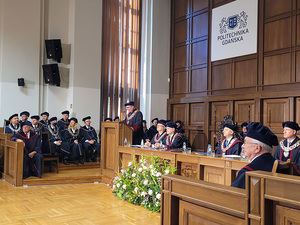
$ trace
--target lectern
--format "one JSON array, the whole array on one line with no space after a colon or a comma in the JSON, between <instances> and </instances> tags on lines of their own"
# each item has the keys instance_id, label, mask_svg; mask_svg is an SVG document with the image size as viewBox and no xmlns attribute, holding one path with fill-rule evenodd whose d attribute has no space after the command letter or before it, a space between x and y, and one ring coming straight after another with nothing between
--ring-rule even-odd
<instances>
[{"instance_id":1,"label":"lectern","mask_svg":"<svg viewBox=\"0 0 300 225\"><path fill-rule=\"evenodd\" d=\"M124 139L127 138L128 143L132 144L132 131L131 127L122 122L103 122L101 128L101 169L102 179L106 179L109 180L115 176L118 169L121 165L118 149L118 146L124 146Z\"/></svg>"}]
</instances>

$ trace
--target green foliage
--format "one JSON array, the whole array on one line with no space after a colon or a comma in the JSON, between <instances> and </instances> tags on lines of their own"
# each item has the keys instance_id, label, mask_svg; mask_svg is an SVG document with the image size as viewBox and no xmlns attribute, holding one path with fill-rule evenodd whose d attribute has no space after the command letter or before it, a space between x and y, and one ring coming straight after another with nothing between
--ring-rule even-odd
<instances>
[{"instance_id":1,"label":"green foliage","mask_svg":"<svg viewBox=\"0 0 300 225\"><path fill-rule=\"evenodd\" d=\"M137 205L142 205L146 208L154 212L160 212L161 200L161 175L174 174L176 169L167 161L158 157L148 156L143 156L142 154L141 159L138 163L134 161L128 163L128 167L127 170L123 164L120 172L117 177L114 178L113 186L112 189L114 194L120 199L122 199Z\"/></svg>"}]
</instances>

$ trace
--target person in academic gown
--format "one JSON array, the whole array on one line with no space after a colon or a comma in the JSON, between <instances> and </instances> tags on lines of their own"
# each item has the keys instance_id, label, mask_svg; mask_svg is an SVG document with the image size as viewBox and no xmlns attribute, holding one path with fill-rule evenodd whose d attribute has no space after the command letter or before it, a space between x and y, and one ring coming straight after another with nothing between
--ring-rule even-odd
<instances>
[{"instance_id":1,"label":"person in academic gown","mask_svg":"<svg viewBox=\"0 0 300 225\"><path fill-rule=\"evenodd\" d=\"M146 145L150 147L151 146L155 148L159 148L160 147L160 143L166 143L165 140L167 136L166 130L165 125L166 127L166 124L164 120L159 120L157 123L157 129L158 133L156 133L150 142L146 142Z\"/></svg>"},{"instance_id":2,"label":"person in academic gown","mask_svg":"<svg viewBox=\"0 0 300 225\"><path fill-rule=\"evenodd\" d=\"M60 114L62 114L62 118L57 122L57 124L60 130L62 131L68 128L70 120L69 121L69 116L70 112L67 110L64 111Z\"/></svg>"},{"instance_id":3,"label":"person in academic gown","mask_svg":"<svg viewBox=\"0 0 300 225\"><path fill-rule=\"evenodd\" d=\"M178 120L175 122L176 126L176 133L184 134L185 132L182 126L182 121L180 120Z\"/></svg>"},{"instance_id":4,"label":"person in academic gown","mask_svg":"<svg viewBox=\"0 0 300 225\"><path fill-rule=\"evenodd\" d=\"M99 155L101 157L100 147L102 146L97 142L97 134L95 130L91 125L91 117L89 116L85 117L81 120L84 122L84 127L83 125L80 129L81 142L84 150L86 154L86 161L89 162L96 162L97 160L97 155Z\"/></svg>"},{"instance_id":5,"label":"person in academic gown","mask_svg":"<svg viewBox=\"0 0 300 225\"><path fill-rule=\"evenodd\" d=\"M57 123L57 117L53 117L49 119L50 125L47 126L47 129L49 133L51 150L53 155L58 156L60 152L60 154L61 156L65 165L69 165L69 159L68 161L70 154L70 147L67 142L63 141L63 132L64 130L61 131L58 126Z\"/></svg>"},{"instance_id":6,"label":"person in academic gown","mask_svg":"<svg viewBox=\"0 0 300 225\"><path fill-rule=\"evenodd\" d=\"M31 130L31 123L27 121L26 121L24 122L23 123L22 130L15 134L11 137L11 141L23 142L24 144L23 166L23 179L25 179L32 175L34 175L40 178L41 178L42 172L42 161L43 157L41 153L41 145L40 136L36 134L35 133L35 132Z\"/></svg>"},{"instance_id":7,"label":"person in academic gown","mask_svg":"<svg viewBox=\"0 0 300 225\"><path fill-rule=\"evenodd\" d=\"M35 116L31 116L32 129L31 127L31 129L38 135L42 134L40 133L43 132L47 132L47 131L44 125L42 125L39 121L40 117L37 115L33 115Z\"/></svg>"},{"instance_id":8,"label":"person in academic gown","mask_svg":"<svg viewBox=\"0 0 300 225\"><path fill-rule=\"evenodd\" d=\"M234 133L237 129L238 128L234 125L230 123L227 123L224 125L223 134L225 138L218 147L216 151L216 154L233 155L240 155L242 142L236 138L234 137Z\"/></svg>"},{"instance_id":9,"label":"person in academic gown","mask_svg":"<svg viewBox=\"0 0 300 225\"><path fill-rule=\"evenodd\" d=\"M73 161L74 164L78 164L79 162L82 164L84 164L83 155L83 150L82 146L80 142L80 137L79 133L80 133L79 129L77 127L78 120L74 117L70 119L70 123L67 129L63 131L64 135L64 141L66 141L68 143L70 151L70 160Z\"/></svg>"},{"instance_id":10,"label":"person in academic gown","mask_svg":"<svg viewBox=\"0 0 300 225\"><path fill-rule=\"evenodd\" d=\"M133 145L137 145L141 144L141 141L143 137L143 127L142 123L143 119L143 115L142 112L136 109L133 101L131 101L127 103L126 102L125 106L128 113L127 114L124 121L125 121L126 124L130 126L133 132L132 140L133 144L132 142Z\"/></svg>"},{"instance_id":11,"label":"person in academic gown","mask_svg":"<svg viewBox=\"0 0 300 225\"><path fill-rule=\"evenodd\" d=\"M247 131L247 127L248 123L246 122L245 122L241 124L242 132L241 131L240 135L242 139L242 142L246 136Z\"/></svg>"},{"instance_id":12,"label":"person in academic gown","mask_svg":"<svg viewBox=\"0 0 300 225\"><path fill-rule=\"evenodd\" d=\"M42 120L41 118L40 122L42 125L47 126L50 124L49 119L49 113L48 112L45 112L41 113Z\"/></svg>"},{"instance_id":13,"label":"person in academic gown","mask_svg":"<svg viewBox=\"0 0 300 225\"><path fill-rule=\"evenodd\" d=\"M274 155L275 160L286 161L291 158L291 162L294 162L293 169L293 174L299 176L300 174L300 140L298 136L297 135L297 131L300 129L298 124L295 122L289 121L287 121L282 123L283 129L283 134L285 139L281 141L280 142L276 149Z\"/></svg>"},{"instance_id":14,"label":"person in academic gown","mask_svg":"<svg viewBox=\"0 0 300 225\"><path fill-rule=\"evenodd\" d=\"M183 144L183 140L181 134L175 132L176 130L176 124L173 122L171 121L166 123L166 128L167 136L164 143L163 141L163 144L169 149L173 149L182 148Z\"/></svg>"},{"instance_id":15,"label":"person in academic gown","mask_svg":"<svg viewBox=\"0 0 300 225\"><path fill-rule=\"evenodd\" d=\"M146 141L149 141L148 134L149 130L147 128L147 124L146 120L144 120L142 121L143 127L143 138L142 139L144 140L144 144Z\"/></svg>"},{"instance_id":16,"label":"person in academic gown","mask_svg":"<svg viewBox=\"0 0 300 225\"><path fill-rule=\"evenodd\" d=\"M24 111L20 113L20 115L21 119L19 123L20 123L20 124L22 128L22 124L27 121L28 121L28 119L30 115L31 114L27 111Z\"/></svg>"},{"instance_id":17,"label":"person in academic gown","mask_svg":"<svg viewBox=\"0 0 300 225\"><path fill-rule=\"evenodd\" d=\"M13 134L13 135L17 133L21 130L21 126L19 122L18 114L14 114L9 117L9 119L10 123L5 127L5 131L3 131L7 134Z\"/></svg>"},{"instance_id":18,"label":"person in academic gown","mask_svg":"<svg viewBox=\"0 0 300 225\"><path fill-rule=\"evenodd\" d=\"M157 128L158 118L153 118L151 122L152 122L152 126L148 129L148 139L151 140L152 140L152 139L155 135L156 134L158 133Z\"/></svg>"},{"instance_id":19,"label":"person in academic gown","mask_svg":"<svg viewBox=\"0 0 300 225\"><path fill-rule=\"evenodd\" d=\"M114 122L120 122L120 120L119 116L117 116L114 118Z\"/></svg>"},{"instance_id":20,"label":"person in academic gown","mask_svg":"<svg viewBox=\"0 0 300 225\"><path fill-rule=\"evenodd\" d=\"M241 188L245 188L245 180L246 172L251 171L256 171L258 170L263 171L267 171L271 172L272 170L275 159L271 155L272 150L272 146L278 145L277 136L272 132L271 132L269 128L257 122L251 122L247 127L247 136L245 137L245 141L242 147L244 149L245 155L250 161L250 163L242 168L239 172L235 180L230 186Z\"/></svg>"}]
</instances>

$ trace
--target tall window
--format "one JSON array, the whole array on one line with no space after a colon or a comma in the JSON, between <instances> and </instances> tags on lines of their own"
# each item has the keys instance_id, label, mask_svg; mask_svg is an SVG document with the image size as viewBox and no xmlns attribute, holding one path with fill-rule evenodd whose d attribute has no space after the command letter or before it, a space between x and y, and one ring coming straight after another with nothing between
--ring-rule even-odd
<instances>
[{"instance_id":1,"label":"tall window","mask_svg":"<svg viewBox=\"0 0 300 225\"><path fill-rule=\"evenodd\" d=\"M139 107L139 84L140 62L140 27L141 15L140 17L141 0L103 0L103 30L102 53L102 79L101 114L102 120L106 117L122 116L124 109L124 104L128 101L135 101L136 106Z\"/></svg>"}]
</instances>

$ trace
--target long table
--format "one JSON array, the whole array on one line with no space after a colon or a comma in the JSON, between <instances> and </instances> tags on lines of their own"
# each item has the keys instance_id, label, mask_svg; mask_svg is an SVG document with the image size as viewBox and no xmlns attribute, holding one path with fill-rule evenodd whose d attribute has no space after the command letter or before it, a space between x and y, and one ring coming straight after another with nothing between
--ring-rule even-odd
<instances>
[{"instance_id":1,"label":"long table","mask_svg":"<svg viewBox=\"0 0 300 225\"><path fill-rule=\"evenodd\" d=\"M238 171L248 163L239 159L235 159L216 157L209 157L202 155L198 155L192 152L191 154L185 154L181 152L164 151L147 148L142 148L130 147L118 146L119 158L119 169L122 166L121 161L126 166L129 161L135 160L139 161L142 155L147 156L156 156L169 161L171 164L177 168L177 175L179 175L196 179L229 186L234 180L236 176Z\"/></svg>"}]
</instances>

